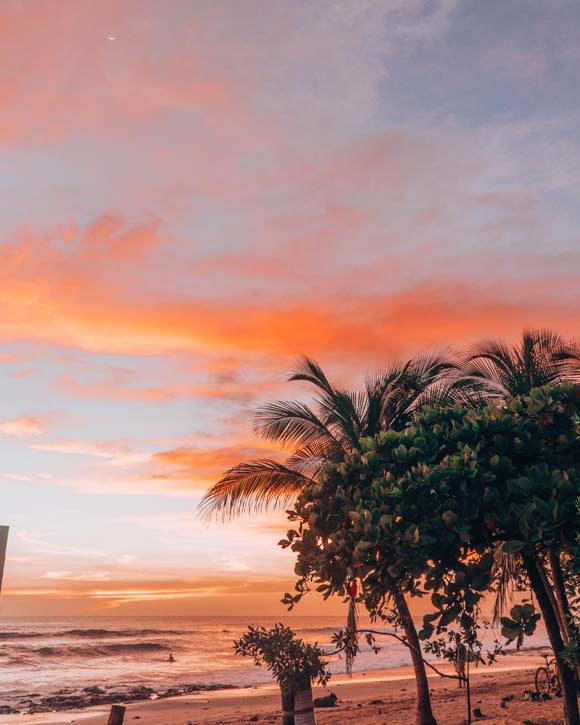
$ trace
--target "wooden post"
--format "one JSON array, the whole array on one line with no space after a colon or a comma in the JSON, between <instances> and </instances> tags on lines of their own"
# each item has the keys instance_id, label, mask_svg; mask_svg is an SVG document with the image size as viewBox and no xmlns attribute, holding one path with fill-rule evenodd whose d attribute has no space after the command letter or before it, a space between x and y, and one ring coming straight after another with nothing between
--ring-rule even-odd
<instances>
[{"instance_id":1,"label":"wooden post","mask_svg":"<svg viewBox=\"0 0 580 725\"><path fill-rule=\"evenodd\" d=\"M5 561L6 557L7 543L9 527L7 526L0 526L0 591L1 593Z\"/></svg>"},{"instance_id":2,"label":"wooden post","mask_svg":"<svg viewBox=\"0 0 580 725\"><path fill-rule=\"evenodd\" d=\"M123 725L124 718L126 709L124 706L116 705L112 705L107 725Z\"/></svg>"}]
</instances>

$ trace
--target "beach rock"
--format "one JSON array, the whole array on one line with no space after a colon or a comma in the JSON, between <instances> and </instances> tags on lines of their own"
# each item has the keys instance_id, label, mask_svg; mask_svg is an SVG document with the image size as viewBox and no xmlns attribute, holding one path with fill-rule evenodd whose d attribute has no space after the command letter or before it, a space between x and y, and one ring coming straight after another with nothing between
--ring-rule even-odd
<instances>
[{"instance_id":1,"label":"beach rock","mask_svg":"<svg viewBox=\"0 0 580 725\"><path fill-rule=\"evenodd\" d=\"M369 702L370 705L381 705L385 704L385 701L381 699L376 699Z\"/></svg>"},{"instance_id":2,"label":"beach rock","mask_svg":"<svg viewBox=\"0 0 580 725\"><path fill-rule=\"evenodd\" d=\"M220 689L234 689L235 685L217 683L209 685L205 684L189 683L170 688L160 693L156 692L153 688L141 685L126 689L108 686L91 686L75 691L69 688L62 689L49 696L42 696L36 693L23 697L12 705L0 706L0 715L21 713L25 711L30 714L82 709L93 706L149 700Z\"/></svg>"},{"instance_id":3,"label":"beach rock","mask_svg":"<svg viewBox=\"0 0 580 725\"><path fill-rule=\"evenodd\" d=\"M104 695L105 691L99 687L97 686L91 686L93 687L89 687L83 688L81 692L90 695Z\"/></svg>"},{"instance_id":4,"label":"beach rock","mask_svg":"<svg viewBox=\"0 0 580 725\"><path fill-rule=\"evenodd\" d=\"M485 717L484 716L480 708L474 708L473 711L473 716L479 718Z\"/></svg>"},{"instance_id":5,"label":"beach rock","mask_svg":"<svg viewBox=\"0 0 580 725\"><path fill-rule=\"evenodd\" d=\"M251 715L249 719L250 722L257 722L259 720L259 716L257 715Z\"/></svg>"},{"instance_id":6,"label":"beach rock","mask_svg":"<svg viewBox=\"0 0 580 725\"><path fill-rule=\"evenodd\" d=\"M160 693L159 696L161 698L173 697L178 696L184 694L183 690L177 687L173 687L162 693Z\"/></svg>"}]
</instances>

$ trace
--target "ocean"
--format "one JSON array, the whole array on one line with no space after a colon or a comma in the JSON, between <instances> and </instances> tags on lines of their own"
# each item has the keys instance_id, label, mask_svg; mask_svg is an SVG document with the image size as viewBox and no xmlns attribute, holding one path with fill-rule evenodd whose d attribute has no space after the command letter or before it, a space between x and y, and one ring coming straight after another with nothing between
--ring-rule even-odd
<instances>
[{"instance_id":1,"label":"ocean","mask_svg":"<svg viewBox=\"0 0 580 725\"><path fill-rule=\"evenodd\" d=\"M247 617L119 617L37 618L6 618L0 621L0 712L63 709L80 704L95 704L104 698L139 699L162 696L175 687L180 693L219 686L248 686L272 681L267 671L254 666L251 661L234 655L232 641L244 632L249 624L271 626L278 620L260 617L253 621ZM393 668L411 663L407 649L391 638L381 638L378 655L365 645L355 663L354 672ZM332 650L331 635L345 623L336 617L293 617L285 620L305 641L316 642L326 650ZM344 661L333 656L330 667L334 673L344 673ZM540 634L532 641L535 646L546 644L545 636ZM171 653L175 661L168 662Z\"/></svg>"}]
</instances>

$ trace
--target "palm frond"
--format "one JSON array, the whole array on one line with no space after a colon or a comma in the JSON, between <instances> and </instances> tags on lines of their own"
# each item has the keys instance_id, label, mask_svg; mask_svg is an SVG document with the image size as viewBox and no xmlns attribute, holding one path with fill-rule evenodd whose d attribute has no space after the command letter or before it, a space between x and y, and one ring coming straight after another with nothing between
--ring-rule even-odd
<instances>
[{"instance_id":1,"label":"palm frond","mask_svg":"<svg viewBox=\"0 0 580 725\"><path fill-rule=\"evenodd\" d=\"M577 341L567 339L554 331L547 329L543 329L535 332L539 339L538 344L544 356L550 358L552 364L558 372L560 381L565 379L572 380L577 382L580 378L580 347Z\"/></svg>"},{"instance_id":2,"label":"palm frond","mask_svg":"<svg viewBox=\"0 0 580 725\"><path fill-rule=\"evenodd\" d=\"M292 468L296 466L306 465L309 460L314 459L323 459L329 461L341 460L344 456L344 450L336 445L332 442L325 439L320 440L309 444L295 450L286 460L286 465Z\"/></svg>"},{"instance_id":3,"label":"palm frond","mask_svg":"<svg viewBox=\"0 0 580 725\"><path fill-rule=\"evenodd\" d=\"M199 506L203 517L207 519L217 516L227 520L250 511L259 512L267 510L272 507L278 508L288 505L308 485L315 483L300 466L295 468L270 459L260 459L254 461L240 464L228 470L221 479L206 492Z\"/></svg>"},{"instance_id":4,"label":"palm frond","mask_svg":"<svg viewBox=\"0 0 580 725\"><path fill-rule=\"evenodd\" d=\"M380 428L385 429L392 428L399 429L405 426L420 407L429 399L428 394L430 390L445 386L446 382L457 369L459 359L457 353L451 347L411 358L403 365L389 370L389 375L382 381L384 385L379 415L380 419Z\"/></svg>"},{"instance_id":5,"label":"palm frond","mask_svg":"<svg viewBox=\"0 0 580 725\"><path fill-rule=\"evenodd\" d=\"M349 598L346 630L347 642L347 646L345 650L345 667L347 676L351 676L354 663L357 654L359 650L358 639L358 610L356 596L351 594Z\"/></svg>"},{"instance_id":6,"label":"palm frond","mask_svg":"<svg viewBox=\"0 0 580 725\"><path fill-rule=\"evenodd\" d=\"M346 449L359 447L359 440L363 433L363 425L360 415L361 407L365 405L358 393L341 390L333 390L332 393L322 393L316 397L316 403L319 410L335 433L343 442Z\"/></svg>"},{"instance_id":7,"label":"palm frond","mask_svg":"<svg viewBox=\"0 0 580 725\"><path fill-rule=\"evenodd\" d=\"M517 555L504 553L502 549L502 542L496 548L494 555L494 563L492 569L492 580L494 580L495 597L493 611L493 623L497 624L513 599L513 596L516 589L519 568Z\"/></svg>"},{"instance_id":8,"label":"palm frond","mask_svg":"<svg viewBox=\"0 0 580 725\"><path fill-rule=\"evenodd\" d=\"M263 406L256 412L254 428L256 433L265 439L279 442L285 448L292 448L304 446L325 439L333 440L336 445L341 445L328 424L328 415L324 421L306 404L296 401L274 401Z\"/></svg>"},{"instance_id":9,"label":"palm frond","mask_svg":"<svg viewBox=\"0 0 580 725\"><path fill-rule=\"evenodd\" d=\"M567 379L578 379L580 375L580 352L577 344L567 340L557 333L547 329L525 329L520 341L511 346L500 340L484 340L474 346L464 360L463 371L465 379L481 382L489 398L505 397L528 393L532 388L550 384L558 384Z\"/></svg>"},{"instance_id":10,"label":"palm frond","mask_svg":"<svg viewBox=\"0 0 580 725\"><path fill-rule=\"evenodd\" d=\"M360 402L357 394L334 388L320 366L313 360L307 357L303 357L289 377L288 381L305 381L311 383L320 391L316 399L318 406L327 425L331 423L340 428L343 437L349 441L350 446L357 446L361 435Z\"/></svg>"},{"instance_id":11,"label":"palm frond","mask_svg":"<svg viewBox=\"0 0 580 725\"><path fill-rule=\"evenodd\" d=\"M474 409L483 407L488 401L484 393L483 386L474 381L468 380L461 378L451 379L440 382L430 386L418 396L410 410L411 414L415 414L426 406L452 406L458 404L466 408Z\"/></svg>"},{"instance_id":12,"label":"palm frond","mask_svg":"<svg viewBox=\"0 0 580 725\"><path fill-rule=\"evenodd\" d=\"M406 374L408 381L416 387L421 388L439 381L442 377L447 376L450 371L458 369L460 358L457 352L452 348L445 348L413 357L408 363Z\"/></svg>"},{"instance_id":13,"label":"palm frond","mask_svg":"<svg viewBox=\"0 0 580 725\"><path fill-rule=\"evenodd\" d=\"M387 368L377 370L366 378L365 385L367 401L367 405L365 425L365 435L376 435L381 429L385 406L385 401L392 401L394 393L398 388L405 368L399 365L394 365Z\"/></svg>"},{"instance_id":14,"label":"palm frond","mask_svg":"<svg viewBox=\"0 0 580 725\"><path fill-rule=\"evenodd\" d=\"M326 393L331 393L333 389L321 367L313 359L304 356L299 361L295 369L289 374L288 381L305 381L309 382L313 385Z\"/></svg>"}]
</instances>

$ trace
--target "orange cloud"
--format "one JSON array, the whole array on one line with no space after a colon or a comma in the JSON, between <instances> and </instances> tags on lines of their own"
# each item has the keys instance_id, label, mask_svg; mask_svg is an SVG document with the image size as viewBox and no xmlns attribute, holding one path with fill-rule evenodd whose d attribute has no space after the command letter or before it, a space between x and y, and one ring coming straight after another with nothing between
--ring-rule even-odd
<instances>
[{"instance_id":1,"label":"orange cloud","mask_svg":"<svg viewBox=\"0 0 580 725\"><path fill-rule=\"evenodd\" d=\"M19 438L32 437L40 435L48 428L38 417L20 417L8 420L0 421L0 436L13 437Z\"/></svg>"},{"instance_id":2,"label":"orange cloud","mask_svg":"<svg viewBox=\"0 0 580 725\"><path fill-rule=\"evenodd\" d=\"M293 590L294 582L291 576L286 578L271 576L261 578L254 576L240 576L228 571L222 579L210 575L194 580L140 580L120 579L94 582L88 579L64 580L59 587L57 579L41 579L37 585L5 586L2 595L2 613L8 615L39 612L39 602L42 602L42 611L61 616L78 614L110 613L111 608L123 614L174 615L239 615L241 610L251 616L271 615L285 619L292 617L279 602L284 592ZM295 615L319 615L323 611L327 615L345 615L345 605L337 597L326 603L321 610L321 597L314 593L303 601Z\"/></svg>"},{"instance_id":3,"label":"orange cloud","mask_svg":"<svg viewBox=\"0 0 580 725\"><path fill-rule=\"evenodd\" d=\"M322 296L314 292L307 299L273 299L261 305L242 297L235 302L184 298L175 301L169 291L152 299L146 288L130 287L135 254L147 254L158 243L158 221L127 228L120 234L120 221L106 216L82 234L74 234L78 241L70 250L28 238L6 244L0 253L0 312L3 321L0 338L42 340L96 351L141 354L186 350L242 355L261 353L294 356L306 352L314 356L332 353L373 361L412 352L419 346L462 341L483 334L516 334L524 324L549 325L575 335L580 304L575 293L577 277L560 278L556 286L548 279L531 278L527 281L489 284L447 279L412 285L393 293L342 295L338 289ZM174 390L155 388L126 394L154 399L187 394L187 389L177 385ZM101 239L107 257L93 258L93 247ZM81 394L82 386L66 376L62 382ZM223 386L218 386L208 397L219 396ZM190 392L195 395L200 392L194 385Z\"/></svg>"},{"instance_id":4,"label":"orange cloud","mask_svg":"<svg viewBox=\"0 0 580 725\"><path fill-rule=\"evenodd\" d=\"M154 454L151 460L153 464L160 467L162 471L152 475L158 479L186 479L193 484L200 482L206 485L212 478L216 479L227 469L245 460L255 458L277 458L280 453L279 448L267 441L257 440L251 444L246 445L242 443L216 448L203 448L191 446L183 446Z\"/></svg>"}]
</instances>

